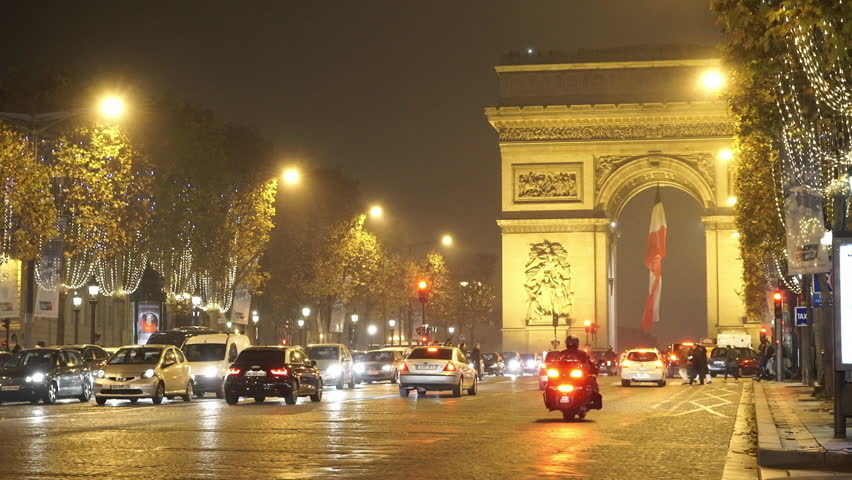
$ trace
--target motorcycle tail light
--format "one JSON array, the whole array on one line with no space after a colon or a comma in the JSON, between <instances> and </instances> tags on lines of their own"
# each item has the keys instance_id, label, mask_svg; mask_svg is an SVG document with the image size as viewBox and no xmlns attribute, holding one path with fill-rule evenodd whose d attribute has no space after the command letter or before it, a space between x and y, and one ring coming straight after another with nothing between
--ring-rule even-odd
<instances>
[{"instance_id":1,"label":"motorcycle tail light","mask_svg":"<svg viewBox=\"0 0 852 480\"><path fill-rule=\"evenodd\" d=\"M573 369L572 371L571 369L569 376L573 378L579 378L583 377L583 371L580 369Z\"/></svg>"},{"instance_id":2,"label":"motorcycle tail light","mask_svg":"<svg viewBox=\"0 0 852 480\"><path fill-rule=\"evenodd\" d=\"M568 393L574 391L574 386L569 384L563 384L565 385L561 385L557 386L557 391L564 393Z\"/></svg>"},{"instance_id":3,"label":"motorcycle tail light","mask_svg":"<svg viewBox=\"0 0 852 480\"><path fill-rule=\"evenodd\" d=\"M555 369L548 369L547 372L547 377L552 378L558 377L561 375L560 374L559 370Z\"/></svg>"}]
</instances>

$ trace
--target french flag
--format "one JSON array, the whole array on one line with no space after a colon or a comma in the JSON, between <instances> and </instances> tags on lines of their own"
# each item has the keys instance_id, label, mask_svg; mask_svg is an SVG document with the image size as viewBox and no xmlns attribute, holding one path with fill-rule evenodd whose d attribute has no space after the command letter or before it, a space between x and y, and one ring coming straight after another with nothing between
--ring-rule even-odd
<instances>
[{"instance_id":1,"label":"french flag","mask_svg":"<svg viewBox=\"0 0 852 480\"><path fill-rule=\"evenodd\" d=\"M654 206L652 210L647 249L645 257L645 264L649 271L649 292L642 318L641 327L643 331L649 331L655 323L659 321L659 312L660 308L662 259L666 257L666 232L667 228L665 214L658 186Z\"/></svg>"}]
</instances>

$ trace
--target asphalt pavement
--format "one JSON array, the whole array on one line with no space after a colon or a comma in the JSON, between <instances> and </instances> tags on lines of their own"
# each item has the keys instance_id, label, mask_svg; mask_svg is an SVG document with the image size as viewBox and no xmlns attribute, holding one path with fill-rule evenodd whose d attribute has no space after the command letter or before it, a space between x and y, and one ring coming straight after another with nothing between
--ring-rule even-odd
<instances>
[{"instance_id":1,"label":"asphalt pavement","mask_svg":"<svg viewBox=\"0 0 852 480\"><path fill-rule=\"evenodd\" d=\"M679 379L662 388L652 385L623 388L616 377L600 377L605 409L591 412L585 420L566 424L559 413L545 410L535 377L488 377L480 386L479 395L454 398L447 392L400 398L395 384L360 385L353 390L327 387L321 404L302 397L294 407L272 398L260 405L248 399L233 407L211 396L188 403L174 399L157 406L144 399L135 405L125 401L110 401L103 407L66 400L55 405L5 404L0 407L0 479L55 479L303 479L374 478L461 479L587 478L604 479L662 478L721 479L742 385L717 379L710 385L681 386Z\"/></svg>"}]
</instances>

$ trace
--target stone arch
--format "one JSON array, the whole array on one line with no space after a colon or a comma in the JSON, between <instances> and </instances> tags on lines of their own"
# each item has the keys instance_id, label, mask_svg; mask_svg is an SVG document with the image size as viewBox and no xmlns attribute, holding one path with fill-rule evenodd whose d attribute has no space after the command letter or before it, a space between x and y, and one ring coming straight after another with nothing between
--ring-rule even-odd
<instances>
[{"instance_id":1,"label":"stone arch","mask_svg":"<svg viewBox=\"0 0 852 480\"><path fill-rule=\"evenodd\" d=\"M658 185L676 188L689 194L704 208L709 210L716 206L714 170L712 168L712 156L708 154L690 154L685 156L656 154L635 156L609 157L596 159L598 171L604 163L604 177L600 182L600 187L596 196L596 211L609 218L617 218L621 211L629 201L641 191Z\"/></svg>"}]
</instances>

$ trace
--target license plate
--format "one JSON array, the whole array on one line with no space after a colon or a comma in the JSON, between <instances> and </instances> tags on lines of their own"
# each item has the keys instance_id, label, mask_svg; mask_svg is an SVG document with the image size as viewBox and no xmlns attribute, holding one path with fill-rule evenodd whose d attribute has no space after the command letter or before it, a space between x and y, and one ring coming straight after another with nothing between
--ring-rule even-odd
<instances>
[{"instance_id":1,"label":"license plate","mask_svg":"<svg viewBox=\"0 0 852 480\"><path fill-rule=\"evenodd\" d=\"M2 386L2 388L0 388L0 390L5 391L16 391L20 390L21 387L17 385L14 385L10 386Z\"/></svg>"},{"instance_id":2,"label":"license plate","mask_svg":"<svg viewBox=\"0 0 852 480\"><path fill-rule=\"evenodd\" d=\"M128 389L129 387L129 385L125 384L112 384L110 387L111 390L121 390Z\"/></svg>"},{"instance_id":3,"label":"license plate","mask_svg":"<svg viewBox=\"0 0 852 480\"><path fill-rule=\"evenodd\" d=\"M377 375L381 372L378 370L369 370L368 373L370 375Z\"/></svg>"},{"instance_id":4,"label":"license plate","mask_svg":"<svg viewBox=\"0 0 852 480\"><path fill-rule=\"evenodd\" d=\"M422 364L417 366L418 369L433 370L437 369L437 365L429 364Z\"/></svg>"},{"instance_id":5,"label":"license plate","mask_svg":"<svg viewBox=\"0 0 852 480\"><path fill-rule=\"evenodd\" d=\"M650 376L649 374L641 373L640 373L635 376L638 378L649 378Z\"/></svg>"},{"instance_id":6,"label":"license plate","mask_svg":"<svg viewBox=\"0 0 852 480\"><path fill-rule=\"evenodd\" d=\"M266 376L266 372L264 371L254 371L248 370L250 371L246 371L245 376L249 377L253 377Z\"/></svg>"},{"instance_id":7,"label":"license plate","mask_svg":"<svg viewBox=\"0 0 852 480\"><path fill-rule=\"evenodd\" d=\"M570 396L561 396L560 399L560 403L570 403L571 399Z\"/></svg>"}]
</instances>

